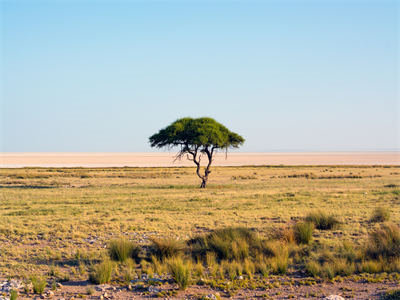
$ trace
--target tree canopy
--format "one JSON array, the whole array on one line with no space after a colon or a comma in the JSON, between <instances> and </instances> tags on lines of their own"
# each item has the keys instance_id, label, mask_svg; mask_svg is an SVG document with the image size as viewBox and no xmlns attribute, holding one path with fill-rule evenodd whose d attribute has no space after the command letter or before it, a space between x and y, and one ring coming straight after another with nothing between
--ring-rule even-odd
<instances>
[{"instance_id":1,"label":"tree canopy","mask_svg":"<svg viewBox=\"0 0 400 300\"><path fill-rule=\"evenodd\" d=\"M152 147L162 148L165 147L181 147L177 157L179 158L186 154L188 155L188 159L193 161L197 166L197 175L203 180L202 187L205 187L210 171L209 169L211 165L213 155L217 149L223 149L227 151L230 148L237 148L244 143L245 139L238 134L230 131L225 126L211 118L205 117L196 119L187 117L179 119L150 137L149 141ZM200 166L201 154L205 154L208 159L208 163L206 167L204 175L200 175Z\"/></svg>"},{"instance_id":2,"label":"tree canopy","mask_svg":"<svg viewBox=\"0 0 400 300\"><path fill-rule=\"evenodd\" d=\"M177 120L170 125L153 135L149 139L152 147L161 148L167 146L190 146L202 148L207 147L217 149L237 148L244 143L244 138L237 134L228 130L225 126L211 118L204 117L195 119L191 118L182 118Z\"/></svg>"}]
</instances>

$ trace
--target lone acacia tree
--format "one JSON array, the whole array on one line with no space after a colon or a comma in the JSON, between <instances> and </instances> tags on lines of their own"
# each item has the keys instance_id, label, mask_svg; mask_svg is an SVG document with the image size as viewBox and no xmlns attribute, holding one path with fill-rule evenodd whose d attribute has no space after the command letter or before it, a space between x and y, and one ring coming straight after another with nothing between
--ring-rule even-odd
<instances>
[{"instance_id":1,"label":"lone acacia tree","mask_svg":"<svg viewBox=\"0 0 400 300\"><path fill-rule=\"evenodd\" d=\"M200 188L205 188L208 180L208 175L211 173L210 168L213 160L213 156L217 150L222 149L226 151L230 148L237 148L244 143L245 139L236 133L230 131L223 125L211 118L204 117L195 119L191 118L183 118L179 119L150 137L149 140L151 147L161 148L166 147L181 147L175 159L180 159L186 155L188 160L193 161L197 167L196 172L198 176L202 181ZM203 155L207 157L208 161L203 174L201 174L201 159Z\"/></svg>"}]
</instances>

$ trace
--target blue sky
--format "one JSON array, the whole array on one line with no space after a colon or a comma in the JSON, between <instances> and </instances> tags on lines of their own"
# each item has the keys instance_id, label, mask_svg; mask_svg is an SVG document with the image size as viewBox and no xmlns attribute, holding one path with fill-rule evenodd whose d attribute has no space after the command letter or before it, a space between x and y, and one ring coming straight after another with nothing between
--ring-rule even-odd
<instances>
[{"instance_id":1,"label":"blue sky","mask_svg":"<svg viewBox=\"0 0 400 300\"><path fill-rule=\"evenodd\" d=\"M391 150L400 148L399 107L399 2L391 1L142 1L3 1L1 5L1 120L0 135L2 151L117 151L130 152L149 151L148 137L177 118L188 116L210 116L247 138L241 151L348 151Z\"/></svg>"}]
</instances>

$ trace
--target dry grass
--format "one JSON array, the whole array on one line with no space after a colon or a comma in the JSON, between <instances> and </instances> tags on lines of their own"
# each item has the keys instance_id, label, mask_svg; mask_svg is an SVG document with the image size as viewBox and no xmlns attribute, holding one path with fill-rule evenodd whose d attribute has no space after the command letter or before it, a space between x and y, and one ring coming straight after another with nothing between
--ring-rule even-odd
<instances>
[{"instance_id":1,"label":"dry grass","mask_svg":"<svg viewBox=\"0 0 400 300\"><path fill-rule=\"evenodd\" d=\"M368 240L368 233L375 229L376 224L368 222L376 207L398 207L400 203L400 167L350 167L340 166L316 167L220 167L214 168L207 190L197 189L198 181L192 168L124 168L90 169L80 168L50 169L42 168L0 169L0 252L2 256L0 263L0 277L27 277L31 274L45 275L49 273L52 265L57 265L58 278L88 279L80 268L90 270L90 264L95 264L107 256L104 246L116 236L122 236L143 246L151 244L151 238L170 236L184 240L216 229L232 226L250 228L263 238L278 230L291 227L295 220L303 219L309 211L319 210L334 214L343 222L337 231L318 231L318 242L337 247L344 241L351 241L359 245ZM274 265L277 272L284 271L286 257L282 256L280 262L262 262L256 265L267 273L268 265ZM400 224L400 210L392 210L390 218L394 224ZM237 255L245 259L247 255L245 245L234 245L238 250Z\"/></svg>"},{"instance_id":2,"label":"dry grass","mask_svg":"<svg viewBox=\"0 0 400 300\"><path fill-rule=\"evenodd\" d=\"M182 254L184 250L184 245L182 241L177 240L173 238L154 238L152 239L151 240L152 244L150 250L151 248L151 254L156 256L158 259L163 260L169 258L176 257Z\"/></svg>"},{"instance_id":3,"label":"dry grass","mask_svg":"<svg viewBox=\"0 0 400 300\"><path fill-rule=\"evenodd\" d=\"M377 207L373 212L373 213L370 220L372 222L382 222L389 221L390 217L390 211L388 208L382 207Z\"/></svg>"},{"instance_id":4,"label":"dry grass","mask_svg":"<svg viewBox=\"0 0 400 300\"><path fill-rule=\"evenodd\" d=\"M190 262L188 261L184 261L180 258L172 258L167 262L169 271L171 273L172 277L175 281L178 284L179 288L183 290L187 288L190 283L191 277L191 271L192 267Z\"/></svg>"},{"instance_id":5,"label":"dry grass","mask_svg":"<svg viewBox=\"0 0 400 300\"><path fill-rule=\"evenodd\" d=\"M127 260L128 258L137 259L140 252L140 248L135 244L132 242L122 238L123 239L117 239L111 240L108 246L108 250L110 258L113 260L123 262Z\"/></svg>"},{"instance_id":6,"label":"dry grass","mask_svg":"<svg viewBox=\"0 0 400 300\"><path fill-rule=\"evenodd\" d=\"M94 283L98 284L102 284L110 282L112 275L114 271L114 263L108 260L105 260L99 264L95 265L89 275L89 280Z\"/></svg>"},{"instance_id":7,"label":"dry grass","mask_svg":"<svg viewBox=\"0 0 400 300\"><path fill-rule=\"evenodd\" d=\"M310 213L306 216L306 221L314 224L317 229L322 230L331 230L338 226L340 222L339 222L335 216L331 215L328 214L320 210Z\"/></svg>"}]
</instances>

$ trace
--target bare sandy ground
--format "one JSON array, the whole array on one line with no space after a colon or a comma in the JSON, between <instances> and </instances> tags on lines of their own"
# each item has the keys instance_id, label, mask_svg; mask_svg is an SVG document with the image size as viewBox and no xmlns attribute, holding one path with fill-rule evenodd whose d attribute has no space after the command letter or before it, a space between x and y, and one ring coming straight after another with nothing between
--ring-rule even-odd
<instances>
[{"instance_id":1,"label":"bare sandy ground","mask_svg":"<svg viewBox=\"0 0 400 300\"><path fill-rule=\"evenodd\" d=\"M4 153L0 154L0 167L4 168L21 167L120 167L128 166L133 167L160 167L183 166L193 166L193 163L185 159L174 161L174 152L153 153L149 152L147 153ZM304 152L302 153L228 153L227 157L222 153L218 153L212 165L219 166L267 165L400 165L400 152Z\"/></svg>"}]
</instances>

